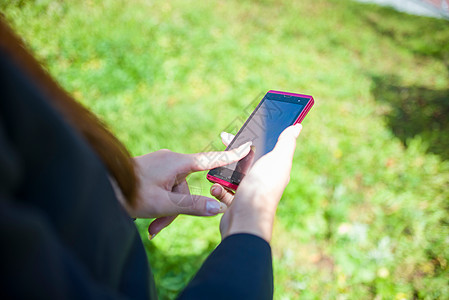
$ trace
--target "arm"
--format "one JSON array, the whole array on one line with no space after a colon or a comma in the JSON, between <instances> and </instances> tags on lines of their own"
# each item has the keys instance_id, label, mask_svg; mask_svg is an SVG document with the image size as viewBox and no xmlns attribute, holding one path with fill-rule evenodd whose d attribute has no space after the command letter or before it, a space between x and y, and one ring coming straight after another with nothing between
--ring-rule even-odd
<instances>
[{"instance_id":1,"label":"arm","mask_svg":"<svg viewBox=\"0 0 449 300\"><path fill-rule=\"evenodd\" d=\"M0 299L7 299L121 299L127 296L134 299L148 299L150 294L148 269L143 248L133 225L116 202L106 178L107 173L98 158L79 135L63 120L42 91L6 56L0 54L0 84L2 91L2 98L0 102L0 253Z\"/></svg>"},{"instance_id":2,"label":"arm","mask_svg":"<svg viewBox=\"0 0 449 300\"><path fill-rule=\"evenodd\" d=\"M271 254L271 249L268 243L259 237L249 234L236 234L226 237L207 259L201 268L186 288L180 295L179 299L243 299L247 300L254 299L260 300L273 298L273 278Z\"/></svg>"},{"instance_id":3,"label":"arm","mask_svg":"<svg viewBox=\"0 0 449 300\"><path fill-rule=\"evenodd\" d=\"M243 179L235 195L217 184L214 184L211 189L211 194L229 206L221 221L220 228L223 238L238 233L249 233L261 237L270 243L272 233L273 223L278 203L290 179L290 174L294 152L296 147L296 141L302 129L300 123L287 128L280 136L274 149L269 153L260 158L253 166L250 171Z\"/></svg>"},{"instance_id":4,"label":"arm","mask_svg":"<svg viewBox=\"0 0 449 300\"><path fill-rule=\"evenodd\" d=\"M301 124L286 129L280 137L274 150L258 160L242 181L235 195L216 184L212 186L211 193L229 206L223 217L220 225L223 241L208 258L192 281L182 293L179 299L200 299L212 297L218 299L273 299L273 283L271 249L269 245L271 238L274 217L277 205L288 182L297 138L301 130Z\"/></svg>"}]
</instances>

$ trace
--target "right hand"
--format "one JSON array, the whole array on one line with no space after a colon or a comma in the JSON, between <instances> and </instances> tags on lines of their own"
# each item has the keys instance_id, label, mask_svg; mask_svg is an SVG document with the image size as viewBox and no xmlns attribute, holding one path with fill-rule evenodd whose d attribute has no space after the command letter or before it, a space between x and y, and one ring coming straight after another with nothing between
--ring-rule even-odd
<instances>
[{"instance_id":1,"label":"right hand","mask_svg":"<svg viewBox=\"0 0 449 300\"><path fill-rule=\"evenodd\" d=\"M209 152L189 154L183 154L165 150L161 150L134 158L139 183L138 196L133 206L126 203L123 198L119 196L119 200L123 205L131 217L156 218L149 226L148 231L151 238L172 222L178 214L185 214L201 216L212 216L223 212L227 206L213 199L199 195L191 195L186 179L190 173L208 170L238 161L248 155L251 145L247 143L233 150L221 152Z\"/></svg>"},{"instance_id":2,"label":"right hand","mask_svg":"<svg viewBox=\"0 0 449 300\"><path fill-rule=\"evenodd\" d=\"M259 159L253 166L243 179L239 186L235 195L218 184L214 184L211 189L211 194L215 197L229 206L222 218L220 225L220 230L223 238L235 233L248 233L256 235L270 242L271 238L274 218L277 206L285 188L289 182L293 156L296 146L296 140L300 133L302 128L301 124L297 124L289 127L282 132L274 149ZM229 142L222 137L224 144Z\"/></svg>"}]
</instances>

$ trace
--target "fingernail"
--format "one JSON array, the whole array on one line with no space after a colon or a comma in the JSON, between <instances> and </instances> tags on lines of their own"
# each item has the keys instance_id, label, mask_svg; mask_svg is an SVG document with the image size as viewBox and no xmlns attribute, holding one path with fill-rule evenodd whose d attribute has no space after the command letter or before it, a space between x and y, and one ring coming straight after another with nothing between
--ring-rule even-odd
<instances>
[{"instance_id":1,"label":"fingernail","mask_svg":"<svg viewBox=\"0 0 449 300\"><path fill-rule=\"evenodd\" d=\"M298 123L294 125L294 130L295 128L294 135L297 138L299 135L301 131L302 127L302 125Z\"/></svg>"},{"instance_id":2,"label":"fingernail","mask_svg":"<svg viewBox=\"0 0 449 300\"><path fill-rule=\"evenodd\" d=\"M223 202L219 202L220 206L220 209L219 213L223 213L227 210L228 206L224 203Z\"/></svg>"},{"instance_id":3,"label":"fingernail","mask_svg":"<svg viewBox=\"0 0 449 300\"><path fill-rule=\"evenodd\" d=\"M151 240L158 234L156 233L152 234L153 235L149 234L148 236L148 239Z\"/></svg>"},{"instance_id":4,"label":"fingernail","mask_svg":"<svg viewBox=\"0 0 449 300\"><path fill-rule=\"evenodd\" d=\"M252 141L249 141L243 144L238 148L243 149L249 148L252 144Z\"/></svg>"},{"instance_id":5,"label":"fingernail","mask_svg":"<svg viewBox=\"0 0 449 300\"><path fill-rule=\"evenodd\" d=\"M228 140L229 138L229 133L225 132L221 132L220 137L223 139Z\"/></svg>"},{"instance_id":6,"label":"fingernail","mask_svg":"<svg viewBox=\"0 0 449 300\"><path fill-rule=\"evenodd\" d=\"M208 214L214 215L219 213L221 208L220 206L220 202L211 200L212 201L207 201L206 206L206 210Z\"/></svg>"},{"instance_id":7,"label":"fingernail","mask_svg":"<svg viewBox=\"0 0 449 300\"><path fill-rule=\"evenodd\" d=\"M220 194L220 188L216 186L214 186L213 188L212 186L211 193L213 196L219 196Z\"/></svg>"}]
</instances>

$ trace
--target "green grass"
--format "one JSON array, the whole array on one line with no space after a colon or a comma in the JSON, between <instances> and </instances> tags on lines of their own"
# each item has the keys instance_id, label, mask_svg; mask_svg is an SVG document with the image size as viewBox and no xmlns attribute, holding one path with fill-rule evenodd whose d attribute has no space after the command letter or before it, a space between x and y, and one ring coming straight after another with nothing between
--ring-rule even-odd
<instances>
[{"instance_id":1,"label":"green grass","mask_svg":"<svg viewBox=\"0 0 449 300\"><path fill-rule=\"evenodd\" d=\"M449 25L447 21L401 14L389 9L340 0L280 1L144 1L96 0L84 1L12 1L0 3L3 13L59 82L79 100L100 115L136 156L162 148L186 153L201 151L212 142L216 148L219 144L218 134L224 129L238 127L247 116L244 109L253 99L271 88L314 95L316 104L303 123L304 129L299 141L290 183L279 206L272 246L274 257L275 299L413 299L449 299ZM145 237L148 220L137 221L153 268L161 299L172 299L186 284L219 241L218 217L206 218L182 216L150 242ZM210 186L202 172L189 178L190 185L206 195Z\"/></svg>"}]
</instances>

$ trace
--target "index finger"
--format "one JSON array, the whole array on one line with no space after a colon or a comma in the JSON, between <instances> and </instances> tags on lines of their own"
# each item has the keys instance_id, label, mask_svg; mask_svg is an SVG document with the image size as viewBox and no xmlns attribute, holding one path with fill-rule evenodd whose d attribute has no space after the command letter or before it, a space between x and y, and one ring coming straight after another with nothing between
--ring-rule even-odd
<instances>
[{"instance_id":1,"label":"index finger","mask_svg":"<svg viewBox=\"0 0 449 300\"><path fill-rule=\"evenodd\" d=\"M205 152L201 153L189 154L188 165L188 172L193 172L209 170L215 168L227 165L234 162L238 161L243 158L248 154L250 150L251 142L248 142L232 150L225 151L211 152Z\"/></svg>"}]
</instances>

